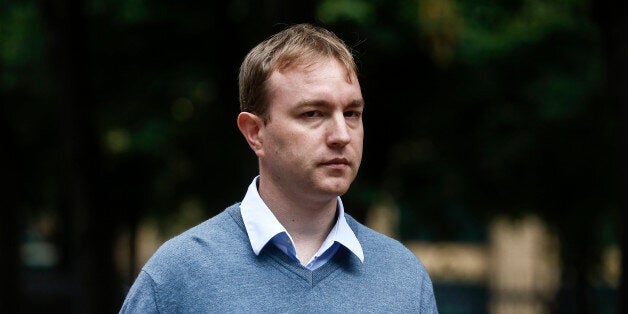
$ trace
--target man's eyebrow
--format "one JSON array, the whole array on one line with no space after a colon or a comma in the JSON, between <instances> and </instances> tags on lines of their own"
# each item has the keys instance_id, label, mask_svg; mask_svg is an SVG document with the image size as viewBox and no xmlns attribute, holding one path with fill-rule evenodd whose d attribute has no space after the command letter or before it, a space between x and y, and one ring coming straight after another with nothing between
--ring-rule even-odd
<instances>
[{"instance_id":1,"label":"man's eyebrow","mask_svg":"<svg viewBox=\"0 0 628 314\"><path fill-rule=\"evenodd\" d=\"M356 99L349 103L350 104L346 107L353 108L364 107L365 105L365 103L363 99Z\"/></svg>"},{"instance_id":2,"label":"man's eyebrow","mask_svg":"<svg viewBox=\"0 0 628 314\"><path fill-rule=\"evenodd\" d=\"M327 106L330 104L328 102L320 100L306 100L299 102L296 107L298 108L307 107L322 107Z\"/></svg>"}]
</instances>

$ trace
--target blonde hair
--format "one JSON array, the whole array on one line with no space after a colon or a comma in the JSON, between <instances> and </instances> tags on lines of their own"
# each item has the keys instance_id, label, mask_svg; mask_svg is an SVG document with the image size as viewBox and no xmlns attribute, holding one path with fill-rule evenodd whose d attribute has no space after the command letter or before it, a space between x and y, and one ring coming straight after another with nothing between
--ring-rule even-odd
<instances>
[{"instance_id":1,"label":"blonde hair","mask_svg":"<svg viewBox=\"0 0 628 314\"><path fill-rule=\"evenodd\" d=\"M241 111L255 114L262 117L266 122L269 118L268 113L269 102L268 95L268 79L275 70L282 70L296 63L302 63L311 64L326 58L335 58L346 67L349 81L352 75L357 75L357 69L352 55L345 43L333 33L323 28L305 24L299 24L290 27L272 36L255 47L247 54L240 68L239 79L239 98Z\"/></svg>"}]
</instances>

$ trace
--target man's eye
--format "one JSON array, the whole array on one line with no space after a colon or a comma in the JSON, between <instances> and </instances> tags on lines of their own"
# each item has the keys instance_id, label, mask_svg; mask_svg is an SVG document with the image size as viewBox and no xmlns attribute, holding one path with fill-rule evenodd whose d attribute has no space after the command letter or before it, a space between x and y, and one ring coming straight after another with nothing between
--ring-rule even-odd
<instances>
[{"instance_id":1,"label":"man's eye","mask_svg":"<svg viewBox=\"0 0 628 314\"><path fill-rule=\"evenodd\" d=\"M309 111L304 113L303 112L303 116L307 118L319 117L323 114L319 111Z\"/></svg>"},{"instance_id":2,"label":"man's eye","mask_svg":"<svg viewBox=\"0 0 628 314\"><path fill-rule=\"evenodd\" d=\"M357 118L361 117L361 112L357 111L347 111L349 112L345 112L344 115L346 117L350 117Z\"/></svg>"}]
</instances>

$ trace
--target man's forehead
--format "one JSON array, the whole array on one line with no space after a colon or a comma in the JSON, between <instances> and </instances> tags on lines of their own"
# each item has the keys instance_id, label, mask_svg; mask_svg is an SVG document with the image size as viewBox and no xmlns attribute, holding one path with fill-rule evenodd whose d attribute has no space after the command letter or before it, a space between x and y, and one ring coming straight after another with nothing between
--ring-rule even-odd
<instances>
[{"instance_id":1,"label":"man's forehead","mask_svg":"<svg viewBox=\"0 0 628 314\"><path fill-rule=\"evenodd\" d=\"M276 69L272 71L269 78L273 76L276 73L285 75L291 72L310 74L319 70L330 64L334 64L338 65L343 69L343 73L346 77L347 82L351 83L355 79L357 83L357 74L338 58L332 57L311 57L309 58L303 57L282 63Z\"/></svg>"}]
</instances>

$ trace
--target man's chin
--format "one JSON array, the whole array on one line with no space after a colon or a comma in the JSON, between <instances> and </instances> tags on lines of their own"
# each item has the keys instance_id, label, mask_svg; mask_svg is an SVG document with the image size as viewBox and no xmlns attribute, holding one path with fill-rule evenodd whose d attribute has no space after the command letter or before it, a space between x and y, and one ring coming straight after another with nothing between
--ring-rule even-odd
<instances>
[{"instance_id":1,"label":"man's chin","mask_svg":"<svg viewBox=\"0 0 628 314\"><path fill-rule=\"evenodd\" d=\"M338 178L333 179L329 180L322 185L319 189L330 195L336 196L340 196L345 194L348 190L350 186L351 182L350 180Z\"/></svg>"}]
</instances>

